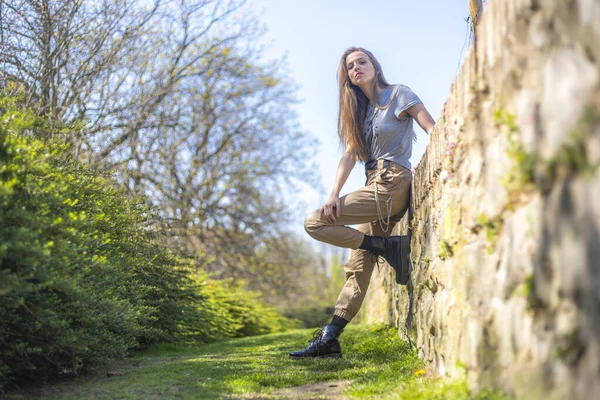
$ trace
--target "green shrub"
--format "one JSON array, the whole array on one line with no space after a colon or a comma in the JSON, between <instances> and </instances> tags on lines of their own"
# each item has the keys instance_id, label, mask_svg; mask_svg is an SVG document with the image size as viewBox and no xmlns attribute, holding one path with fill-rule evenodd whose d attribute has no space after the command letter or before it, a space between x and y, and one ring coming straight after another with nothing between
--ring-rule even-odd
<instances>
[{"instance_id":1,"label":"green shrub","mask_svg":"<svg viewBox=\"0 0 600 400\"><path fill-rule=\"evenodd\" d=\"M274 332L283 329L282 318L274 310L264 305L256 293L248 293L230 282L208 282L206 276L192 278L192 263L178 258L167 249L155 232L156 212L148 207L145 198L132 197L109 176L76 162L71 158L68 145L40 137L50 137L57 128L25 111L18 110L11 102L0 99L0 234L0 390L8 383L17 383L64 374L80 374L102 365L108 360L126 355L129 350L165 341L212 341L220 338Z\"/></svg>"},{"instance_id":2,"label":"green shrub","mask_svg":"<svg viewBox=\"0 0 600 400\"><path fill-rule=\"evenodd\" d=\"M141 198L131 199L110 179L69 159L67 145L57 142L35 139L31 133L44 127L43 121L23 112L4 111L0 118L0 318L2 325L0 332L0 386L18 376L22 380L64 373L75 374L92 368L112 358L122 356L130 349L154 342L176 339L179 326L187 320L181 312L198 300L184 264L155 243L151 228L152 212Z\"/></svg>"},{"instance_id":3,"label":"green shrub","mask_svg":"<svg viewBox=\"0 0 600 400\"><path fill-rule=\"evenodd\" d=\"M259 293L246 290L243 283L235 283L232 279L222 280L211 280L201 275L197 275L196 278L200 294L204 297L204 301L199 305L205 320L203 324L204 330L200 332L193 332L192 335L197 335L197 339L204 341L218 340L224 337L235 337L259 335L269 333L279 332L289 329L294 329L302 326L301 321L281 316L274 308L264 304Z\"/></svg>"}]
</instances>

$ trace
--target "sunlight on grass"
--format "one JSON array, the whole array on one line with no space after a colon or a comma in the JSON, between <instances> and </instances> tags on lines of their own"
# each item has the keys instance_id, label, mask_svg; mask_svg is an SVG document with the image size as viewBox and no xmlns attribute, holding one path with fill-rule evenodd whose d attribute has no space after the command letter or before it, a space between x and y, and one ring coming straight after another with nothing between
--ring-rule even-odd
<instances>
[{"instance_id":1,"label":"sunlight on grass","mask_svg":"<svg viewBox=\"0 0 600 400\"><path fill-rule=\"evenodd\" d=\"M268 398L283 398L276 391L283 388L290 388L322 382L351 382L343 394L350 398L373 399L472 399L465 381L447 381L423 378L424 364L406 342L400 339L394 329L382 326L360 326L348 326L340 340L344 355L342 359L290 360L287 353L305 347L312 334L312 330L297 330L281 333L232 340L194 347L184 347L176 345L156 346L125 361L119 367L124 375L108 379L104 374L88 378L70 384L52 385L45 389L42 397L46 399L150 399L167 398L190 399L236 398L240 396Z\"/></svg>"}]
</instances>

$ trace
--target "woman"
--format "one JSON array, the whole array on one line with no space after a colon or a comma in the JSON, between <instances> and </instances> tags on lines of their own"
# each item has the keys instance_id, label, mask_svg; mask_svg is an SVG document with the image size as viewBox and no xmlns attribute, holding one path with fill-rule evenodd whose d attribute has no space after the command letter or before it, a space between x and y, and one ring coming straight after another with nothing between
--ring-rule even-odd
<instances>
[{"instance_id":1,"label":"woman","mask_svg":"<svg viewBox=\"0 0 600 400\"><path fill-rule=\"evenodd\" d=\"M384 257L396 272L396 282L407 267L400 254L400 247L404 244L400 236L389 236L394 226L404 214L408 206L412 175L409 159L412 151L413 131L413 118L429 134L432 130L435 122L418 97L405 85L389 85L383 75L380 64L370 52L362 48L352 47L343 54L338 71L340 102L338 121L338 133L345 150L339 164L333 189L329 198L320 209L308 215L305 222L305 230L315 239L338 246L352 249L350 257L344 267L346 274L346 283L339 296L331 323L325 326L304 350L290 353L290 358L340 357L342 353L338 338L346 325L360 309L369 284L375 261L378 256ZM357 160L365 163L367 185L341 198L339 194ZM358 223L358 229L347 227Z\"/></svg>"}]
</instances>

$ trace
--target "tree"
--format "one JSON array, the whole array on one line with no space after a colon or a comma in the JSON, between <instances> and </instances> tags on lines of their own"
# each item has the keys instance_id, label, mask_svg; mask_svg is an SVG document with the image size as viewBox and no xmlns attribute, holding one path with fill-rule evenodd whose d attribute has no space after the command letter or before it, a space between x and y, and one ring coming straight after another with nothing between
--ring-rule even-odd
<instances>
[{"instance_id":1,"label":"tree","mask_svg":"<svg viewBox=\"0 0 600 400\"><path fill-rule=\"evenodd\" d=\"M86 117L86 105L97 89L96 85L115 65L138 41L146 25L157 13L160 2L148 10L137 8L135 0L92 1L78 0L66 1L44 0L3 0L2 5L0 27L2 42L0 61L4 73L27 85L25 103L46 117L57 120L82 119Z\"/></svg>"},{"instance_id":2,"label":"tree","mask_svg":"<svg viewBox=\"0 0 600 400\"><path fill-rule=\"evenodd\" d=\"M73 0L3 0L0 16L0 33L2 40L0 59L3 75L14 84L7 89L23 91L25 103L50 120L61 122L63 126L82 121L86 129L61 130L73 148L75 158L103 171L116 171L119 181L133 192L146 195L154 206L160 207L164 224L158 228L181 254L196 256L198 266L221 275L257 279L250 265L257 265L264 243L284 238L293 204L283 205L283 195L297 179L316 184L318 178L310 167L313 142L298 127L297 119L291 108L295 100L293 84L284 78L284 61L264 62L257 42L261 27L245 6L245 0Z\"/></svg>"}]
</instances>

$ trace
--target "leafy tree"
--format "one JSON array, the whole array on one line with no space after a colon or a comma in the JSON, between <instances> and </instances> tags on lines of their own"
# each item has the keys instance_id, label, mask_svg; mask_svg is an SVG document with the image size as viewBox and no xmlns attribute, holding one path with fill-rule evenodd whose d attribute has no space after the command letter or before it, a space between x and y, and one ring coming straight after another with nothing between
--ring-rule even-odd
<instances>
[{"instance_id":1,"label":"leafy tree","mask_svg":"<svg viewBox=\"0 0 600 400\"><path fill-rule=\"evenodd\" d=\"M295 103L294 86L285 78L284 62L276 60L265 62L257 43L261 28L242 0L100 0L76 0L67 2L56 0L4 0L0 6L0 33L3 44L0 51L0 64L8 89L22 92L25 103L49 120L67 127L83 123L83 129L61 129L61 134L70 144L73 157L101 171L116 171L118 180L132 192L146 195L149 203L160 210L163 223L153 228L170 238L168 242L180 255L196 258L196 266L219 275L252 280L251 286L264 288L253 268L264 263L260 255L265 242L285 241L290 232L285 227L296 208L294 203L284 203L282 194L293 189L293 183L298 180L317 186L318 179L311 164L314 143L299 127L291 106ZM285 296L284 286L269 288ZM286 263L280 266L294 268L298 264Z\"/></svg>"}]
</instances>

